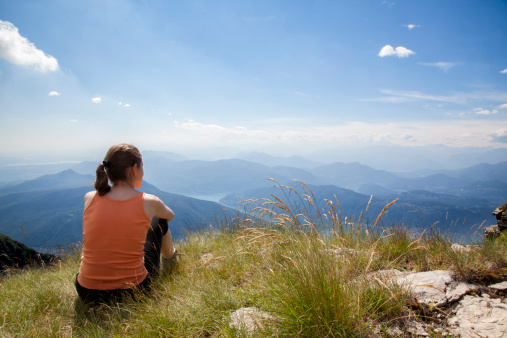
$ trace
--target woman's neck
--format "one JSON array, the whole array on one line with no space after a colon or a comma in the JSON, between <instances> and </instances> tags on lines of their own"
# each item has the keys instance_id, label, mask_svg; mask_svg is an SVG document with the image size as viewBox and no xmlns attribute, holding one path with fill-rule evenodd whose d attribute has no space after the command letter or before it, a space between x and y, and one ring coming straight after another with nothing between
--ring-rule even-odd
<instances>
[{"instance_id":1,"label":"woman's neck","mask_svg":"<svg viewBox=\"0 0 507 338\"><path fill-rule=\"evenodd\" d=\"M135 189L133 181L120 181L113 184L112 189L119 190L128 190Z\"/></svg>"},{"instance_id":2,"label":"woman's neck","mask_svg":"<svg viewBox=\"0 0 507 338\"><path fill-rule=\"evenodd\" d=\"M133 182L132 184L129 182L123 181L117 183L113 185L111 189L107 194L108 197L114 199L119 200L123 200L128 199L135 196L140 193L134 187Z\"/></svg>"}]
</instances>

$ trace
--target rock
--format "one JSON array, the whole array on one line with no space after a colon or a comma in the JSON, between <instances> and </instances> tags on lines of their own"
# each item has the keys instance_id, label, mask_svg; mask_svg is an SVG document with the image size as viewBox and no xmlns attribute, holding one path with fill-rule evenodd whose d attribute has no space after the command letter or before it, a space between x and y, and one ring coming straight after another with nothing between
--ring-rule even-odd
<instances>
[{"instance_id":1,"label":"rock","mask_svg":"<svg viewBox=\"0 0 507 338\"><path fill-rule=\"evenodd\" d=\"M415 321L411 321L413 322L409 322L407 326L407 331L417 336L429 336L429 335L426 331L422 323Z\"/></svg>"},{"instance_id":2,"label":"rock","mask_svg":"<svg viewBox=\"0 0 507 338\"><path fill-rule=\"evenodd\" d=\"M396 325L391 326L386 328L381 326L382 325L377 325L374 329L374 335L377 337L385 337L387 334L387 337L402 337L405 333Z\"/></svg>"},{"instance_id":3,"label":"rock","mask_svg":"<svg viewBox=\"0 0 507 338\"><path fill-rule=\"evenodd\" d=\"M500 290L507 290L507 281L504 281L502 282L490 285L488 286L491 288L497 289Z\"/></svg>"},{"instance_id":4,"label":"rock","mask_svg":"<svg viewBox=\"0 0 507 338\"><path fill-rule=\"evenodd\" d=\"M455 243L451 245L451 250L455 252L459 252L463 253L470 252L471 249L462 245Z\"/></svg>"},{"instance_id":5,"label":"rock","mask_svg":"<svg viewBox=\"0 0 507 338\"><path fill-rule=\"evenodd\" d=\"M212 253L206 253L202 255L201 256L200 258L202 262L206 262L211 259L215 257L214 256Z\"/></svg>"},{"instance_id":6,"label":"rock","mask_svg":"<svg viewBox=\"0 0 507 338\"><path fill-rule=\"evenodd\" d=\"M263 312L254 307L248 307L246 308L241 308L232 313L230 317L229 327L233 328L237 330L245 332L249 336L255 336L258 331L262 331L264 327L262 323L266 321L274 321L275 319L273 316L265 312Z\"/></svg>"},{"instance_id":7,"label":"rock","mask_svg":"<svg viewBox=\"0 0 507 338\"><path fill-rule=\"evenodd\" d=\"M443 270L435 270L437 271L432 271L409 274L403 277L399 277L395 279L395 282L402 286L410 288L413 295L417 298L418 302L433 306L441 306L447 303L446 291L447 285L451 283L452 279L451 276L451 272Z\"/></svg>"},{"instance_id":8,"label":"rock","mask_svg":"<svg viewBox=\"0 0 507 338\"><path fill-rule=\"evenodd\" d=\"M507 304L503 304L500 299L489 299L481 297L469 296L465 296L455 310L455 315L448 320L448 323L451 327L451 332L463 338L489 337L490 338L507 338Z\"/></svg>"},{"instance_id":9,"label":"rock","mask_svg":"<svg viewBox=\"0 0 507 338\"><path fill-rule=\"evenodd\" d=\"M366 279L372 280L371 279L377 278L381 280L388 280L406 275L406 273L396 269L389 269L385 270L380 270L369 273L366 275Z\"/></svg>"},{"instance_id":10,"label":"rock","mask_svg":"<svg viewBox=\"0 0 507 338\"><path fill-rule=\"evenodd\" d=\"M497 226L499 225L490 225L492 226L485 227L484 230L484 234L485 238L489 239L493 239L497 238L500 234L500 228Z\"/></svg>"},{"instance_id":11,"label":"rock","mask_svg":"<svg viewBox=\"0 0 507 338\"><path fill-rule=\"evenodd\" d=\"M332 249L324 249L324 253L325 252L337 255L338 256L347 254L352 255L356 255L361 252L360 251L349 248L341 247L342 248Z\"/></svg>"},{"instance_id":12,"label":"rock","mask_svg":"<svg viewBox=\"0 0 507 338\"><path fill-rule=\"evenodd\" d=\"M478 286L472 284L461 282L451 282L453 283L449 284L446 290L446 294L447 302L449 303L457 301L463 297L463 296L471 291L478 290Z\"/></svg>"}]
</instances>

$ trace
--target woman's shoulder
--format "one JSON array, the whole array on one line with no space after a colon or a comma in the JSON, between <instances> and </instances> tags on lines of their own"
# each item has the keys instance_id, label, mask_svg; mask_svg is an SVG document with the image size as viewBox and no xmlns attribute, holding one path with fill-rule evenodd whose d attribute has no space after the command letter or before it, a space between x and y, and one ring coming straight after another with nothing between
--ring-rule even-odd
<instances>
[{"instance_id":1,"label":"woman's shoulder","mask_svg":"<svg viewBox=\"0 0 507 338\"><path fill-rule=\"evenodd\" d=\"M97 192L95 191L91 191L87 193L86 193L84 197L84 202L85 208L87 207L95 196Z\"/></svg>"},{"instance_id":2,"label":"woman's shoulder","mask_svg":"<svg viewBox=\"0 0 507 338\"><path fill-rule=\"evenodd\" d=\"M161 201L157 196L150 194L144 193L144 197L143 197L145 202L150 203L160 203Z\"/></svg>"}]
</instances>

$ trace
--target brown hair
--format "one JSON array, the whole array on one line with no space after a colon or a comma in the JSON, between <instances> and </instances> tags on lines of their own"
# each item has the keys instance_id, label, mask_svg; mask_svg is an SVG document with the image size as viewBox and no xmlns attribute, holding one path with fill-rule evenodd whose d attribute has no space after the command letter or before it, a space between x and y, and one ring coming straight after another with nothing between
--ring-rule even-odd
<instances>
[{"instance_id":1,"label":"brown hair","mask_svg":"<svg viewBox=\"0 0 507 338\"><path fill-rule=\"evenodd\" d=\"M109 192L111 188L109 182L110 180L113 184L120 181L128 179L128 170L126 169L136 164L142 167L142 157L139 151L135 146L127 144L118 144L111 147L106 154L103 163L99 164L96 170L96 175L95 188L99 196L102 196Z\"/></svg>"}]
</instances>

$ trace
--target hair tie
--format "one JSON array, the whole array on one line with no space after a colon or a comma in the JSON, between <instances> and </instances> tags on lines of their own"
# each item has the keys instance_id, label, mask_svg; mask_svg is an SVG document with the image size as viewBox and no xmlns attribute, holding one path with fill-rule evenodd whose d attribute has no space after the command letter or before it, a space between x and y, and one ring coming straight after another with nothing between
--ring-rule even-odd
<instances>
[{"instance_id":1,"label":"hair tie","mask_svg":"<svg viewBox=\"0 0 507 338\"><path fill-rule=\"evenodd\" d=\"M110 168L111 164L109 161L105 160L102 162L102 163L105 168Z\"/></svg>"}]
</instances>

